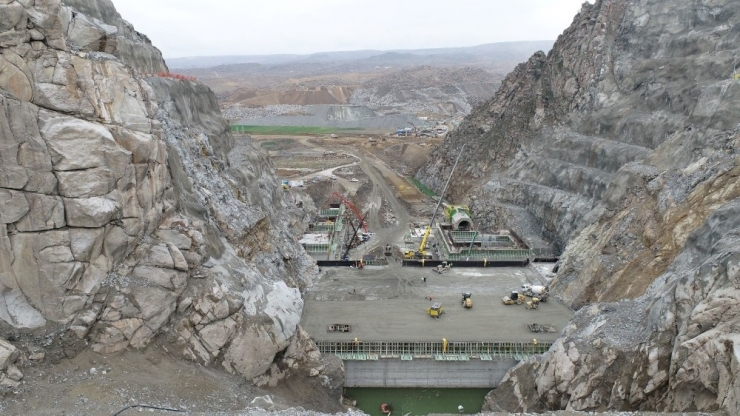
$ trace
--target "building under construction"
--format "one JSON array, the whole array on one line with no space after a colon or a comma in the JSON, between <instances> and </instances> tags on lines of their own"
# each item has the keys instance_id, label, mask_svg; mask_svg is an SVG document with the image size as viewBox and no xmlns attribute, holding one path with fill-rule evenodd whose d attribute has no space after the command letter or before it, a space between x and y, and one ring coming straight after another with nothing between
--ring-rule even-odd
<instances>
[{"instance_id":1,"label":"building under construction","mask_svg":"<svg viewBox=\"0 0 740 416\"><path fill-rule=\"evenodd\" d=\"M299 241L306 251L317 260L341 260L349 250L361 243L367 234L367 228L359 210L345 198L334 192L329 201L329 207L320 209L314 222L309 225L308 230Z\"/></svg>"},{"instance_id":2,"label":"building under construction","mask_svg":"<svg viewBox=\"0 0 740 416\"><path fill-rule=\"evenodd\" d=\"M426 258L447 261L486 261L490 262L505 261L525 261L532 257L532 250L511 231L502 231L498 233L483 233L478 231L471 218L470 210L467 206L443 204L444 211L443 220L432 225L430 234L426 241L423 240L424 230L416 228L411 230L404 241L412 247L424 243L425 247L419 247L419 251L428 253Z\"/></svg>"}]
</instances>

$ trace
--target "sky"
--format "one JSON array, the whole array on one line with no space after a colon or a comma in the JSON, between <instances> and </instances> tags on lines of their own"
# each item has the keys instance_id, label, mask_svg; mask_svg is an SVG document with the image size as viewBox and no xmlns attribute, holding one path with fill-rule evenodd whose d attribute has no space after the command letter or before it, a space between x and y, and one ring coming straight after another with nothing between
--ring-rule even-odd
<instances>
[{"instance_id":1,"label":"sky","mask_svg":"<svg viewBox=\"0 0 740 416\"><path fill-rule=\"evenodd\" d=\"M488 43L530 40L555 40L570 24L586 0L112 0L119 13L139 31L147 35L166 58L198 56L287 54L306 54L318 52L372 49L383 50L473 46Z\"/></svg>"}]
</instances>

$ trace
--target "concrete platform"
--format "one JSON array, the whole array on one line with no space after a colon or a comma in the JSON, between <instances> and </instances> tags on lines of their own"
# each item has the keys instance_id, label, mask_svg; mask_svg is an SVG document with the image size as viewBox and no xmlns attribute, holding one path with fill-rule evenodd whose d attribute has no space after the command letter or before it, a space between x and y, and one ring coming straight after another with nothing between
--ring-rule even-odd
<instances>
[{"instance_id":1,"label":"concrete platform","mask_svg":"<svg viewBox=\"0 0 740 416\"><path fill-rule=\"evenodd\" d=\"M441 276L428 268L405 268L395 264L385 268L371 266L361 270L345 268L325 268L320 281L307 293L301 324L315 341L352 341L356 338L364 342L378 341L393 342L437 342L444 338L451 342L529 342L534 338L544 342L553 342L574 314L570 309L554 300L541 303L539 310L527 310L524 305L504 306L500 299L525 283L542 284L541 277L533 268L507 268L453 269ZM435 302L442 302L446 313L439 319L431 318L425 310L432 303L424 298L433 295ZM558 330L554 333L533 333L528 330L527 323L551 324ZM461 292L472 292L473 309L466 309L461 306ZM329 324L351 324L351 332L328 332ZM426 284L421 280L426 276Z\"/></svg>"}]
</instances>

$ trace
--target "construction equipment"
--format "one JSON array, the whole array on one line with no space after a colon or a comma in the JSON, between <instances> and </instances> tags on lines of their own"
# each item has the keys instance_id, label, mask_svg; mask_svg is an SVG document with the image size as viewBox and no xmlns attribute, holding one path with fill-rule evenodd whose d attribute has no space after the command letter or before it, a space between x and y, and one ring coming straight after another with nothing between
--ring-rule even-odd
<instances>
[{"instance_id":1,"label":"construction equipment","mask_svg":"<svg viewBox=\"0 0 740 416\"><path fill-rule=\"evenodd\" d=\"M520 295L517 291L512 291L510 296L504 296L502 299L504 305L512 305L516 304L518 305L523 304L525 300L524 296Z\"/></svg>"},{"instance_id":2,"label":"construction equipment","mask_svg":"<svg viewBox=\"0 0 740 416\"><path fill-rule=\"evenodd\" d=\"M345 252L343 254L341 258L344 262L349 260L349 252L352 246L352 243L356 237L356 236L361 224L364 224L364 221L367 214L365 216L360 219L360 222L357 227L354 227L354 231L352 236L347 243Z\"/></svg>"},{"instance_id":3,"label":"construction equipment","mask_svg":"<svg viewBox=\"0 0 740 416\"><path fill-rule=\"evenodd\" d=\"M350 332L351 330L351 325L347 324L330 324L328 327L328 331L326 332Z\"/></svg>"},{"instance_id":4,"label":"construction equipment","mask_svg":"<svg viewBox=\"0 0 740 416\"><path fill-rule=\"evenodd\" d=\"M411 131L413 136L416 137L419 131L419 130L413 123L409 122L406 123L412 126L412 130Z\"/></svg>"},{"instance_id":5,"label":"construction equipment","mask_svg":"<svg viewBox=\"0 0 740 416\"><path fill-rule=\"evenodd\" d=\"M471 297L473 295L469 292L466 292L462 294L462 303L463 307L468 309L472 308L473 305Z\"/></svg>"},{"instance_id":6,"label":"construction equipment","mask_svg":"<svg viewBox=\"0 0 740 416\"><path fill-rule=\"evenodd\" d=\"M442 264L438 265L437 265L435 269L433 269L436 273L441 274L442 274L448 271L451 267L451 263L449 263L446 261L445 260Z\"/></svg>"},{"instance_id":7,"label":"construction equipment","mask_svg":"<svg viewBox=\"0 0 740 416\"><path fill-rule=\"evenodd\" d=\"M358 208L345 198L337 192L333 192L331 196L336 197L342 202L350 208L361 222L362 227L364 232L368 232L367 226Z\"/></svg>"},{"instance_id":8,"label":"construction equipment","mask_svg":"<svg viewBox=\"0 0 740 416\"><path fill-rule=\"evenodd\" d=\"M544 302L549 298L549 288L545 286L539 285L524 284L522 287L524 295L531 297L535 297L539 298L539 301Z\"/></svg>"},{"instance_id":9,"label":"construction equipment","mask_svg":"<svg viewBox=\"0 0 740 416\"><path fill-rule=\"evenodd\" d=\"M443 313L444 315L444 308L441 303L437 302L434 302L431 307L427 308L427 312L430 316L436 318L434 319L438 319Z\"/></svg>"},{"instance_id":10,"label":"construction equipment","mask_svg":"<svg viewBox=\"0 0 740 416\"><path fill-rule=\"evenodd\" d=\"M556 329L554 325L548 324L543 324L531 323L527 325L527 326L530 331L536 333L552 333L556 332Z\"/></svg>"},{"instance_id":11,"label":"construction equipment","mask_svg":"<svg viewBox=\"0 0 740 416\"><path fill-rule=\"evenodd\" d=\"M534 309L534 310L538 309L539 303L540 303L540 299L537 297L533 297L531 300L526 302L526 308L529 309Z\"/></svg>"},{"instance_id":12,"label":"construction equipment","mask_svg":"<svg viewBox=\"0 0 740 416\"><path fill-rule=\"evenodd\" d=\"M426 229L418 249L417 251L409 250L404 251L404 257L408 259L413 258L423 259L427 258L426 248L426 244L436 217L449 184L460 157L464 149L465 145L463 145L456 159L439 199L432 216L430 223Z\"/></svg>"}]
</instances>

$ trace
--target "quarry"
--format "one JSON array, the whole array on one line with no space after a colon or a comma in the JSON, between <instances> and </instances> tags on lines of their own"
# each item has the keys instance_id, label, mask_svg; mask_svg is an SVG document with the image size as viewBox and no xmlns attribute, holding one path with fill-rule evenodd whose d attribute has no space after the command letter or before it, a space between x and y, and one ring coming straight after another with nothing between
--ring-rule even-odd
<instances>
[{"instance_id":1,"label":"quarry","mask_svg":"<svg viewBox=\"0 0 740 416\"><path fill-rule=\"evenodd\" d=\"M525 414L560 415L740 415L740 73L740 3L729 0L599 0L586 2L556 42L526 43L548 53L494 45L401 54L374 51L334 52L319 56L263 57L261 61L173 71L158 48L120 15L111 0L0 0L0 414L130 414L135 412L238 415Z\"/></svg>"}]
</instances>

